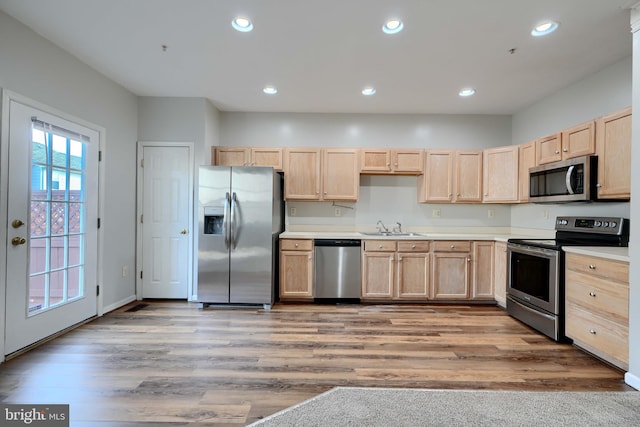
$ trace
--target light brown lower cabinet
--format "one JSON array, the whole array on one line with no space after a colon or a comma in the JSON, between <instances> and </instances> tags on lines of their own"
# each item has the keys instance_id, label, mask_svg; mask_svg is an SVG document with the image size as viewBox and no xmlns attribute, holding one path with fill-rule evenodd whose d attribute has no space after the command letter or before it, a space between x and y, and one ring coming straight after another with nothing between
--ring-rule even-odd
<instances>
[{"instance_id":1,"label":"light brown lower cabinet","mask_svg":"<svg viewBox=\"0 0 640 427\"><path fill-rule=\"evenodd\" d=\"M435 300L464 300L469 299L470 291L471 242L467 241L434 241L432 249L432 277L429 298Z\"/></svg>"},{"instance_id":2,"label":"light brown lower cabinet","mask_svg":"<svg viewBox=\"0 0 640 427\"><path fill-rule=\"evenodd\" d=\"M628 370L629 335L629 294L628 263L580 254L568 253L566 257L565 278L565 292L566 318L565 335L573 340L575 345L622 369Z\"/></svg>"},{"instance_id":3,"label":"light brown lower cabinet","mask_svg":"<svg viewBox=\"0 0 640 427\"><path fill-rule=\"evenodd\" d=\"M313 299L313 271L314 267L313 260L313 240L305 239L280 239L280 291L279 295L281 300L308 300Z\"/></svg>"},{"instance_id":4,"label":"light brown lower cabinet","mask_svg":"<svg viewBox=\"0 0 640 427\"><path fill-rule=\"evenodd\" d=\"M400 300L426 301L429 287L429 241L408 241L366 240L362 254L362 292L361 297L365 299Z\"/></svg>"},{"instance_id":5,"label":"light brown lower cabinet","mask_svg":"<svg viewBox=\"0 0 640 427\"><path fill-rule=\"evenodd\" d=\"M494 299L494 241L477 241L472 243L472 257L471 261L472 267L472 275L471 298L475 300L490 300Z\"/></svg>"},{"instance_id":6,"label":"light brown lower cabinet","mask_svg":"<svg viewBox=\"0 0 640 427\"><path fill-rule=\"evenodd\" d=\"M507 253L507 243L503 242L495 242L494 253L494 297L497 303L502 307L506 307L506 298L508 262Z\"/></svg>"}]
</instances>

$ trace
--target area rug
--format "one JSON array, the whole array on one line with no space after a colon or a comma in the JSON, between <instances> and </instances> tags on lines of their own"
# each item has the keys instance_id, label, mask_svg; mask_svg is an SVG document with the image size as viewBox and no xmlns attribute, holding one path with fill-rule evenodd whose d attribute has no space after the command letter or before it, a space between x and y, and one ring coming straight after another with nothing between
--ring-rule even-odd
<instances>
[{"instance_id":1,"label":"area rug","mask_svg":"<svg viewBox=\"0 0 640 427\"><path fill-rule=\"evenodd\" d=\"M640 392L556 392L440 390L337 387L320 395L251 424L251 426L379 426L391 427L404 426L525 426L547 427L556 426L640 426Z\"/></svg>"}]
</instances>

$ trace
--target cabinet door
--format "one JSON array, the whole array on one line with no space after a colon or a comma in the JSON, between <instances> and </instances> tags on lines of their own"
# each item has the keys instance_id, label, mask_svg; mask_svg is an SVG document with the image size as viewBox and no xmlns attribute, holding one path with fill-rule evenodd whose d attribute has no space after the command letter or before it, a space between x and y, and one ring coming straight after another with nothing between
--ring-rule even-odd
<instances>
[{"instance_id":1,"label":"cabinet door","mask_svg":"<svg viewBox=\"0 0 640 427\"><path fill-rule=\"evenodd\" d=\"M421 174L423 172L424 154L423 150L392 150L392 167L394 172L401 173Z\"/></svg>"},{"instance_id":2,"label":"cabinet door","mask_svg":"<svg viewBox=\"0 0 640 427\"><path fill-rule=\"evenodd\" d=\"M398 260L398 274L396 298L401 299L426 300L428 296L429 273L430 261L428 253L403 253L401 252L397 254Z\"/></svg>"},{"instance_id":3,"label":"cabinet door","mask_svg":"<svg viewBox=\"0 0 640 427\"><path fill-rule=\"evenodd\" d=\"M494 252L494 296L499 305L505 307L506 305L507 269L507 244L503 242L496 242Z\"/></svg>"},{"instance_id":4,"label":"cabinet door","mask_svg":"<svg viewBox=\"0 0 640 427\"><path fill-rule=\"evenodd\" d=\"M473 246L472 267L473 271L472 282L472 299L494 299L493 278L494 280L494 242L488 241L483 242L474 242Z\"/></svg>"},{"instance_id":5,"label":"cabinet door","mask_svg":"<svg viewBox=\"0 0 640 427\"><path fill-rule=\"evenodd\" d=\"M430 298L435 300L442 299L446 300L465 299L469 299L469 253L455 252L448 253L443 252L432 254L432 276L430 292Z\"/></svg>"},{"instance_id":6,"label":"cabinet door","mask_svg":"<svg viewBox=\"0 0 640 427\"><path fill-rule=\"evenodd\" d=\"M215 153L215 157L214 164L221 166L247 166L250 162L250 149L243 147L214 147Z\"/></svg>"},{"instance_id":7,"label":"cabinet door","mask_svg":"<svg viewBox=\"0 0 640 427\"><path fill-rule=\"evenodd\" d=\"M362 298L392 299L395 276L395 253L389 252L363 252L362 265Z\"/></svg>"},{"instance_id":8,"label":"cabinet door","mask_svg":"<svg viewBox=\"0 0 640 427\"><path fill-rule=\"evenodd\" d=\"M289 298L294 299L309 299L313 298L313 251L280 251L280 298L285 299Z\"/></svg>"},{"instance_id":9,"label":"cabinet door","mask_svg":"<svg viewBox=\"0 0 640 427\"><path fill-rule=\"evenodd\" d=\"M320 200L320 164L321 158L319 149L305 148L288 148L285 152L285 200Z\"/></svg>"},{"instance_id":10,"label":"cabinet door","mask_svg":"<svg viewBox=\"0 0 640 427\"><path fill-rule=\"evenodd\" d=\"M364 173L370 172L383 173L391 173L391 155L390 150L380 149L361 149L360 153L361 163L361 172Z\"/></svg>"},{"instance_id":11,"label":"cabinet door","mask_svg":"<svg viewBox=\"0 0 640 427\"><path fill-rule=\"evenodd\" d=\"M461 150L456 152L455 159L455 191L454 200L457 202L482 202L482 164L483 152L478 150L466 151Z\"/></svg>"},{"instance_id":12,"label":"cabinet door","mask_svg":"<svg viewBox=\"0 0 640 427\"><path fill-rule=\"evenodd\" d=\"M566 159L581 156L595 154L595 121L589 121L566 130L562 132L562 159Z\"/></svg>"},{"instance_id":13,"label":"cabinet door","mask_svg":"<svg viewBox=\"0 0 640 427\"><path fill-rule=\"evenodd\" d=\"M483 201L490 203L509 202L513 203L518 201L518 179L519 147L515 145L485 150L483 156L484 161L483 170L484 179L483 180Z\"/></svg>"},{"instance_id":14,"label":"cabinet door","mask_svg":"<svg viewBox=\"0 0 640 427\"><path fill-rule=\"evenodd\" d=\"M537 165L540 165L552 162L562 160L561 145L561 133L557 133L555 134L540 138L536 142Z\"/></svg>"},{"instance_id":15,"label":"cabinet door","mask_svg":"<svg viewBox=\"0 0 640 427\"><path fill-rule=\"evenodd\" d=\"M426 170L422 182L424 193L425 201L430 202L451 202L453 195L452 187L453 161L454 155L452 151L446 150L428 150L426 154Z\"/></svg>"},{"instance_id":16,"label":"cabinet door","mask_svg":"<svg viewBox=\"0 0 640 427\"><path fill-rule=\"evenodd\" d=\"M519 148L519 177L518 181L519 187L518 193L520 202L529 202L529 197L530 186L529 177L529 168L536 166L536 144L534 140L527 143L521 144Z\"/></svg>"},{"instance_id":17,"label":"cabinet door","mask_svg":"<svg viewBox=\"0 0 640 427\"><path fill-rule=\"evenodd\" d=\"M254 148L251 148L251 166L269 166L273 167L277 171L283 171L283 157L281 148L271 148L258 147Z\"/></svg>"},{"instance_id":18,"label":"cabinet door","mask_svg":"<svg viewBox=\"0 0 640 427\"><path fill-rule=\"evenodd\" d=\"M357 201L359 190L359 171L358 152L354 149L323 149L323 181L322 200Z\"/></svg>"},{"instance_id":19,"label":"cabinet door","mask_svg":"<svg viewBox=\"0 0 640 427\"><path fill-rule=\"evenodd\" d=\"M598 119L596 125L596 132L598 163L598 198L609 199L630 199L631 169L631 107L622 111Z\"/></svg>"}]
</instances>

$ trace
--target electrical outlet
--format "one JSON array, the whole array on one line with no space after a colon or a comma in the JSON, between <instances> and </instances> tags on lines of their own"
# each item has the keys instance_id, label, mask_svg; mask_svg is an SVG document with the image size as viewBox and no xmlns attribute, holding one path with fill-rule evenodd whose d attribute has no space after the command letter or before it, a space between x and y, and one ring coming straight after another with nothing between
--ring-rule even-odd
<instances>
[{"instance_id":1,"label":"electrical outlet","mask_svg":"<svg viewBox=\"0 0 640 427\"><path fill-rule=\"evenodd\" d=\"M494 218L495 213L494 209L488 209L487 214L489 219L490 218Z\"/></svg>"},{"instance_id":2,"label":"electrical outlet","mask_svg":"<svg viewBox=\"0 0 640 427\"><path fill-rule=\"evenodd\" d=\"M296 207L290 207L290 211L289 212L292 217L296 216L297 212Z\"/></svg>"},{"instance_id":3,"label":"electrical outlet","mask_svg":"<svg viewBox=\"0 0 640 427\"><path fill-rule=\"evenodd\" d=\"M439 209L433 209L432 212L432 217L436 218L440 218L441 216L441 210Z\"/></svg>"},{"instance_id":4,"label":"electrical outlet","mask_svg":"<svg viewBox=\"0 0 640 427\"><path fill-rule=\"evenodd\" d=\"M125 264L122 268L122 277L126 277L128 274L128 266L126 265Z\"/></svg>"},{"instance_id":5,"label":"electrical outlet","mask_svg":"<svg viewBox=\"0 0 640 427\"><path fill-rule=\"evenodd\" d=\"M543 217L544 219L548 219L549 217L549 213L548 209L544 209L543 213Z\"/></svg>"},{"instance_id":6,"label":"electrical outlet","mask_svg":"<svg viewBox=\"0 0 640 427\"><path fill-rule=\"evenodd\" d=\"M336 217L340 217L341 215L341 208L339 207L335 207L334 210L334 216Z\"/></svg>"}]
</instances>

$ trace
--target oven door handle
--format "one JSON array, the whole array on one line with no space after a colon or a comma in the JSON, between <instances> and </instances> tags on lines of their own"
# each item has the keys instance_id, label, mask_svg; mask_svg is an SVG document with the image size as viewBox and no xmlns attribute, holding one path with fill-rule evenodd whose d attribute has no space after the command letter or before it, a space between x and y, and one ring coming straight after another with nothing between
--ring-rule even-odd
<instances>
[{"instance_id":1,"label":"oven door handle","mask_svg":"<svg viewBox=\"0 0 640 427\"><path fill-rule=\"evenodd\" d=\"M558 256L558 251L554 250L533 248L528 246L524 247L519 245L508 244L508 248L513 252L532 255L537 255L543 257L550 258L554 258Z\"/></svg>"},{"instance_id":2,"label":"oven door handle","mask_svg":"<svg viewBox=\"0 0 640 427\"><path fill-rule=\"evenodd\" d=\"M566 173L565 180L566 187L569 194L575 194L575 192L571 184L571 180L575 166L576 165L571 165L568 169Z\"/></svg>"}]
</instances>

